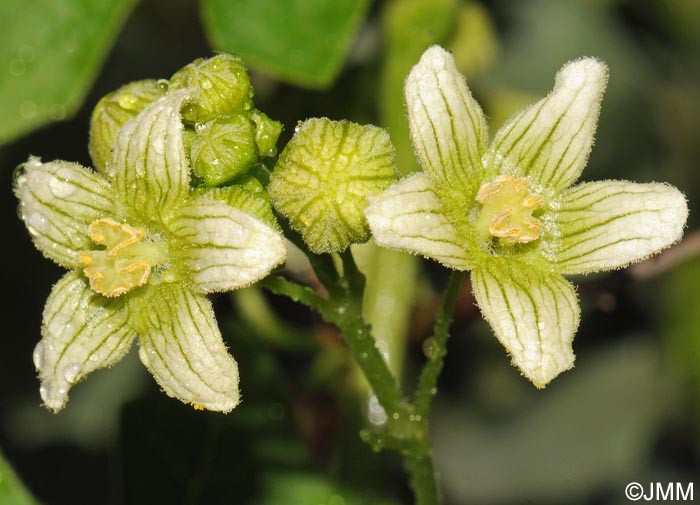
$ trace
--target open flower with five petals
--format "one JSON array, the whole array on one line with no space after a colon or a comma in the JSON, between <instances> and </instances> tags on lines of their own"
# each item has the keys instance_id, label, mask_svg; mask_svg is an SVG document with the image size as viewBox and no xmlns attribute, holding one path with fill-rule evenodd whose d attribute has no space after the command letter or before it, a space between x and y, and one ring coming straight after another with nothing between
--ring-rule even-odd
<instances>
[{"instance_id":1,"label":"open flower with five petals","mask_svg":"<svg viewBox=\"0 0 700 505\"><path fill-rule=\"evenodd\" d=\"M605 181L574 184L582 172L591 149L607 77L607 67L596 59L584 58L567 63L557 74L554 89L543 99L515 114L488 143L487 121L448 52L436 45L428 49L406 79L405 92L411 137L423 171L406 178L370 200L366 213L373 236L380 245L423 255L456 270L471 270L474 295L484 316L523 374L540 388L574 364L572 341L579 322L580 310L575 290L563 276L615 269L643 259L680 239L688 213L685 197L674 187L661 183L639 184L623 181Z\"/></svg>"},{"instance_id":2,"label":"open flower with five petals","mask_svg":"<svg viewBox=\"0 0 700 505\"><path fill-rule=\"evenodd\" d=\"M40 394L47 408L57 411L65 406L71 386L94 370L114 364L126 353L138 335L140 359L168 395L209 410L230 411L239 401L237 365L224 346L207 293L232 290L257 281L286 259L283 236L260 220L225 203L190 191L190 163L184 147L180 109L191 100L195 91L186 89L169 93L156 100L120 129L110 162L98 173L73 163L58 161L46 163L31 157L16 180L15 193L20 201L20 214L39 251L70 271L53 288L43 313L42 337L33 354L41 382Z\"/></svg>"}]
</instances>

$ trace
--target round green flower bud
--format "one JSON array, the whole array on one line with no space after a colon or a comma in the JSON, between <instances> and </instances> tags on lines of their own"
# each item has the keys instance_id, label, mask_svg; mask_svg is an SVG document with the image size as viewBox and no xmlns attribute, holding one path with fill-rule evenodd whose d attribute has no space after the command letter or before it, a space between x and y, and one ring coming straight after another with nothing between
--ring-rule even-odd
<instances>
[{"instance_id":1,"label":"round green flower bud","mask_svg":"<svg viewBox=\"0 0 700 505\"><path fill-rule=\"evenodd\" d=\"M168 89L167 81L144 80L130 83L105 96L99 101L92 114L90 127L89 150L95 167L99 172L104 173L106 165L110 158L119 128L126 122L134 117L150 103L163 95Z\"/></svg>"},{"instance_id":2,"label":"round green flower bud","mask_svg":"<svg viewBox=\"0 0 700 505\"><path fill-rule=\"evenodd\" d=\"M203 180L204 184L208 186L215 186L223 184L248 171L258 159L258 153L255 138L255 127L245 114L239 114L231 117L218 119L202 125L197 128L197 134L192 143L190 152L194 174Z\"/></svg>"},{"instance_id":3,"label":"round green flower bud","mask_svg":"<svg viewBox=\"0 0 700 505\"><path fill-rule=\"evenodd\" d=\"M200 93L193 102L185 106L182 111L183 118L192 123L205 123L223 115L235 113L249 106L253 93L249 77L242 59L229 54L220 54L211 58L195 60L174 74L170 81L170 89L175 90L189 88L198 88Z\"/></svg>"},{"instance_id":4,"label":"round green flower bud","mask_svg":"<svg viewBox=\"0 0 700 505\"><path fill-rule=\"evenodd\" d=\"M268 190L275 208L288 219L292 228L299 232L311 251L318 254L344 251L351 243L365 242L370 235L364 212L367 205L367 197L381 192L396 180L395 153L387 131L375 126L364 126L346 121L335 122L325 118L307 120L297 127L294 135L283 151L272 173Z\"/></svg>"},{"instance_id":5,"label":"round green flower bud","mask_svg":"<svg viewBox=\"0 0 700 505\"><path fill-rule=\"evenodd\" d=\"M283 127L280 122L271 119L264 113L256 109L250 113L250 118L256 125L255 139L260 155L264 157L274 157L277 153L277 149L276 144Z\"/></svg>"}]
</instances>

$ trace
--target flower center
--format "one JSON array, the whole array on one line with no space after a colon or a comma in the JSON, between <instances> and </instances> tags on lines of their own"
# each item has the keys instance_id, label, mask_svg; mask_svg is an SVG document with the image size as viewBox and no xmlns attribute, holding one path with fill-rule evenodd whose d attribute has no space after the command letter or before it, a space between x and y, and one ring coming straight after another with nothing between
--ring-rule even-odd
<instances>
[{"instance_id":1,"label":"flower center","mask_svg":"<svg viewBox=\"0 0 700 505\"><path fill-rule=\"evenodd\" d=\"M146 283L153 267L167 261L167 253L162 243L141 241L145 236L145 230L133 227L125 223L120 223L110 218L103 218L92 222L88 227L88 235L95 244L106 247L102 249L82 251L79 257L92 290L107 297L115 297L123 294Z\"/></svg>"},{"instance_id":2,"label":"flower center","mask_svg":"<svg viewBox=\"0 0 700 505\"><path fill-rule=\"evenodd\" d=\"M501 175L491 182L482 184L475 199L483 206L475 224L484 237L497 237L501 245L510 246L520 243L529 243L539 238L542 231L542 222L531 215L534 211L545 205L542 197L528 192L528 180L521 178L516 178L506 175Z\"/></svg>"}]
</instances>

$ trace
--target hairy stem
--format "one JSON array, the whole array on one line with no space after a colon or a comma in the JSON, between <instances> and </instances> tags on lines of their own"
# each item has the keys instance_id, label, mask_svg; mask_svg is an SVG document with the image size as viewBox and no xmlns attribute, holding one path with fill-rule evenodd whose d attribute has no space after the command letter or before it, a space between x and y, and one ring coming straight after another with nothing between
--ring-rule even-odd
<instances>
[{"instance_id":1,"label":"hairy stem","mask_svg":"<svg viewBox=\"0 0 700 505\"><path fill-rule=\"evenodd\" d=\"M458 296L460 287L467 272L453 271L450 278L442 307L437 311L433 335L424 342L424 351L428 359L420 375L414 399L415 414L427 418L434 395L436 393L437 381L443 367L447 341L449 337L449 328L452 321L452 316Z\"/></svg>"},{"instance_id":2,"label":"hairy stem","mask_svg":"<svg viewBox=\"0 0 700 505\"><path fill-rule=\"evenodd\" d=\"M398 383L378 348L369 326L362 317L362 306L365 283L364 277L357 268L351 253L349 249L340 255L342 263L342 276L331 277L328 270L324 276L330 298L324 299L309 288L278 276L266 278L261 284L274 293L287 296L318 311L324 320L337 326L341 331L351 352L387 415L386 431L380 432L363 430L361 437L377 450L392 449L400 452L418 505L439 505L441 500L433 466L432 454L428 436L428 416L438 377L442 369L451 318L465 272L453 272L449 282L443 306L437 313L433 336L429 340L431 352L426 352L428 359L420 376L414 403L409 403L405 398Z\"/></svg>"}]
</instances>

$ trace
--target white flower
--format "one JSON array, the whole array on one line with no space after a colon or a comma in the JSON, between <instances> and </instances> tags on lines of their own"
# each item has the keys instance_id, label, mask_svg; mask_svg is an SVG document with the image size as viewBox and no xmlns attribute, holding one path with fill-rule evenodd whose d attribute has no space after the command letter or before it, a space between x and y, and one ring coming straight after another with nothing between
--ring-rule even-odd
<instances>
[{"instance_id":1,"label":"white flower","mask_svg":"<svg viewBox=\"0 0 700 505\"><path fill-rule=\"evenodd\" d=\"M223 202L190 190L190 165L184 149L180 108L192 98L191 90L179 90L157 99L120 128L112 157L102 174L63 160L46 163L30 157L16 183L15 192L20 201L20 214L38 249L47 257L70 270L53 288L43 314L42 337L34 352L34 361L41 380L41 395L45 405L56 412L65 406L71 386L93 371L116 363L128 350L138 334L141 360L168 395L209 410L229 411L239 403L237 365L224 346L207 293L234 289L258 281L284 260L286 253L282 236L265 223Z\"/></svg>"},{"instance_id":2,"label":"white flower","mask_svg":"<svg viewBox=\"0 0 700 505\"><path fill-rule=\"evenodd\" d=\"M435 45L427 50L406 79L405 92L412 142L424 171L406 178L370 200L366 215L373 235L380 245L423 255L456 270L471 270L474 294L484 316L523 374L540 388L574 364L572 341L579 322L580 308L574 288L561 274L578 274L615 269L643 259L676 242L681 236L688 212L685 196L672 186L661 183L639 184L623 181L605 181L573 185L580 176L590 152L607 78L607 67L596 59L584 58L567 63L557 74L554 88L548 96L514 115L497 133L489 145L486 119L458 71L450 54Z\"/></svg>"}]
</instances>

